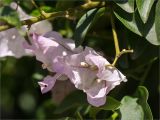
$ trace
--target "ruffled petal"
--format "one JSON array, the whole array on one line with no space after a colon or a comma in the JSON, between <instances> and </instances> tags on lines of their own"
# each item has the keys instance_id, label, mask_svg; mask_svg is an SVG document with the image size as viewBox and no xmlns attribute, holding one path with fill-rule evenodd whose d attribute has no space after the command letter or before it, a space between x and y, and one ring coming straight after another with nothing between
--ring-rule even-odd
<instances>
[{"instance_id":1,"label":"ruffled petal","mask_svg":"<svg viewBox=\"0 0 160 120\"><path fill-rule=\"evenodd\" d=\"M118 69L114 68L107 68L104 70L100 72L102 73L98 73L97 76L101 79L108 81L113 81L114 82L119 81L119 82L123 81L126 82L127 81L126 78Z\"/></svg>"}]
</instances>

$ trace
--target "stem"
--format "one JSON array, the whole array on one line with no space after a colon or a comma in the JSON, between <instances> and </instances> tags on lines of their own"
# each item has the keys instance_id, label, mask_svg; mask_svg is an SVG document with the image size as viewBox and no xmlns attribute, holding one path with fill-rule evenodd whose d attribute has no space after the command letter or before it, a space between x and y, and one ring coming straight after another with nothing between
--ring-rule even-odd
<instances>
[{"instance_id":1,"label":"stem","mask_svg":"<svg viewBox=\"0 0 160 120\"><path fill-rule=\"evenodd\" d=\"M124 54L127 53L133 53L133 50L128 50L124 49L121 51L120 51L118 39L116 30L115 23L114 19L113 12L111 12L111 18L110 16L111 21L112 31L114 41L115 49L116 53L115 58L112 64L110 65L115 66L116 62L117 62L119 57Z\"/></svg>"},{"instance_id":2,"label":"stem","mask_svg":"<svg viewBox=\"0 0 160 120\"><path fill-rule=\"evenodd\" d=\"M77 116L79 120L83 120L83 119L79 111L77 111Z\"/></svg>"},{"instance_id":3,"label":"stem","mask_svg":"<svg viewBox=\"0 0 160 120\"><path fill-rule=\"evenodd\" d=\"M71 8L65 11L54 12L50 13L46 13L43 11L40 12L46 17L44 17L42 18L41 16L37 17L33 17L33 18L21 21L21 24L24 25L31 25L42 20L51 19L59 17L64 17L71 20L75 20L76 16L80 13L81 13L85 12L83 11L86 10L98 7L103 7L105 6L105 2L99 1L101 2L94 1L90 1L92 2L86 3L84 4L74 8ZM4 24L6 25L1 25L0 27L0 31L3 31L8 29L11 28L16 27L14 26L10 26L12 25ZM37 6L38 7L36 4L35 7ZM3 27L4 26L6 27Z\"/></svg>"},{"instance_id":4,"label":"stem","mask_svg":"<svg viewBox=\"0 0 160 120\"><path fill-rule=\"evenodd\" d=\"M116 52L116 56L119 55L120 51L118 40L117 33L116 32L115 23L113 15L113 11L111 15L111 20L112 32L114 40L115 48Z\"/></svg>"}]
</instances>

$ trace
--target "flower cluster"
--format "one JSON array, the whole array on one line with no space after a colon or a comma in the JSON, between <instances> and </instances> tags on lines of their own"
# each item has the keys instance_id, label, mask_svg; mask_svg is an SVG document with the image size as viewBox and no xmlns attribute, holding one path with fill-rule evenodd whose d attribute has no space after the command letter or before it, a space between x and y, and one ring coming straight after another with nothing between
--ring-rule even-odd
<instances>
[{"instance_id":1,"label":"flower cluster","mask_svg":"<svg viewBox=\"0 0 160 120\"><path fill-rule=\"evenodd\" d=\"M101 56L95 51L91 48L87 47L84 50L81 46L77 48L76 48L74 43L73 40L69 39L64 39L61 35L56 32L48 32L43 36L33 33L31 44L25 43L24 46L27 50L28 49L32 50L33 54L35 54L37 60L43 62L42 66L43 68L47 68L50 72L54 72L57 73L53 76L49 75L45 77L43 81L37 83L40 85L42 93L45 93L52 89L56 81L56 80L65 75L74 84L76 88L82 90L87 94L87 98L88 102L94 106L100 106L106 103L106 96L110 90L112 90L115 86L119 85L121 81L126 81L126 77L118 70L114 67L110 66L110 64L105 58Z\"/></svg>"}]
</instances>

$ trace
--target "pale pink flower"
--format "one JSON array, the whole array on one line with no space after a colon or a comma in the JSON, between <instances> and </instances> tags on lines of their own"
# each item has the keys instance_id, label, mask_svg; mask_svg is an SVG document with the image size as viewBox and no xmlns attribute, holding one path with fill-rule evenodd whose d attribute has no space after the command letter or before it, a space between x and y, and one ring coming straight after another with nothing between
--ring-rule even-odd
<instances>
[{"instance_id":1,"label":"pale pink flower","mask_svg":"<svg viewBox=\"0 0 160 120\"><path fill-rule=\"evenodd\" d=\"M39 84L41 88L42 93L45 93L52 89L53 85L54 87L55 82L60 76L65 75L69 78L76 88L82 90L87 94L87 98L88 102L94 106L100 106L105 104L106 100L106 96L115 86L119 85L121 81L126 81L126 77L118 70L114 67L109 66L110 64L105 58L101 56L92 49L93 48L86 47L84 51L82 48L75 48L74 42L73 41L69 39L65 39L57 33L55 32L50 32L43 36L40 36L36 34L33 34L33 38L31 41L32 45L27 44L26 47L31 50L32 50L38 60L42 62L47 69L52 72L58 73L54 76L47 76L43 81L39 82Z\"/></svg>"},{"instance_id":2,"label":"pale pink flower","mask_svg":"<svg viewBox=\"0 0 160 120\"><path fill-rule=\"evenodd\" d=\"M62 57L79 52L83 50L82 47L76 48L75 49L75 45L73 41L69 39L64 39L59 33L55 32L49 32L42 36L35 33L32 34L32 39L30 40L31 44L24 42L24 47L27 49L31 50L34 55L35 55L37 60L43 63L42 66L43 68L47 68L50 72L55 72L54 67L54 62L57 57ZM63 75L62 74L57 77L57 73L56 75L52 77L53 76L48 76L41 82L39 82L39 84L41 88L42 93L48 92L53 87L56 80L63 79L69 79Z\"/></svg>"},{"instance_id":3,"label":"pale pink flower","mask_svg":"<svg viewBox=\"0 0 160 120\"><path fill-rule=\"evenodd\" d=\"M98 107L106 103L106 96L109 92L111 90L122 81L126 81L126 79L124 75L114 67L107 67L108 64L109 66L109 62L104 58L95 52L93 49L86 47L86 49L82 52L78 54L69 55L64 57L57 57L57 61L55 62L58 64L54 64L55 70L55 71L60 73L60 72L67 75L75 86L77 88L84 91L87 95L88 102L93 105Z\"/></svg>"}]
</instances>

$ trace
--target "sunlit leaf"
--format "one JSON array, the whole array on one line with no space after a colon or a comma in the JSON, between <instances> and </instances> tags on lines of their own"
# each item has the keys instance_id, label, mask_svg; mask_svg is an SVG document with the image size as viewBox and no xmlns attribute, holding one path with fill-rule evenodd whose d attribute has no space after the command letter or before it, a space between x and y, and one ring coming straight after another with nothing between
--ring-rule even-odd
<instances>
[{"instance_id":1,"label":"sunlit leaf","mask_svg":"<svg viewBox=\"0 0 160 120\"><path fill-rule=\"evenodd\" d=\"M117 18L121 21L124 26L133 32L137 34L146 38L151 44L156 45L160 45L160 41L159 41L157 36L159 35L156 34L155 27L154 16L154 12L155 6L154 6L151 11L150 13L150 17L149 17L147 22L145 25L140 18L139 13L138 15L138 11L136 11L132 14L125 14L121 11L119 10L118 12L117 9L114 13Z\"/></svg>"},{"instance_id":2,"label":"sunlit leaf","mask_svg":"<svg viewBox=\"0 0 160 120\"><path fill-rule=\"evenodd\" d=\"M121 118L123 120L144 120L144 113L142 108L137 102L137 98L133 98L128 96L125 96L121 101L122 105L120 106Z\"/></svg>"},{"instance_id":3,"label":"sunlit leaf","mask_svg":"<svg viewBox=\"0 0 160 120\"><path fill-rule=\"evenodd\" d=\"M141 18L144 23L146 23L148 19L151 8L155 0L136 0L137 7Z\"/></svg>"},{"instance_id":4,"label":"sunlit leaf","mask_svg":"<svg viewBox=\"0 0 160 120\"><path fill-rule=\"evenodd\" d=\"M17 12L8 6L4 6L0 8L0 22L1 20L5 22L6 22L11 25L15 26L20 27L20 22Z\"/></svg>"},{"instance_id":5,"label":"sunlit leaf","mask_svg":"<svg viewBox=\"0 0 160 120\"><path fill-rule=\"evenodd\" d=\"M118 0L114 0L118 6L119 6L124 10L129 13L133 13L134 11L134 0L121 0L123 1Z\"/></svg>"},{"instance_id":6,"label":"sunlit leaf","mask_svg":"<svg viewBox=\"0 0 160 120\"><path fill-rule=\"evenodd\" d=\"M115 16L123 23L123 25L133 32L141 36L142 36L142 34L139 30L136 24L135 17L135 15L133 14L125 14L125 15L122 13L118 14L120 13L114 12Z\"/></svg>"}]
</instances>

